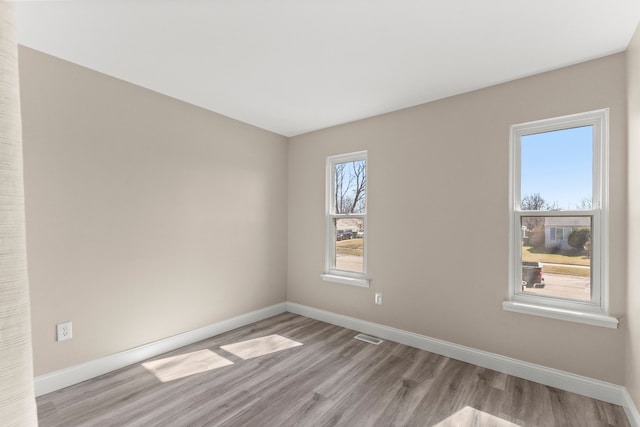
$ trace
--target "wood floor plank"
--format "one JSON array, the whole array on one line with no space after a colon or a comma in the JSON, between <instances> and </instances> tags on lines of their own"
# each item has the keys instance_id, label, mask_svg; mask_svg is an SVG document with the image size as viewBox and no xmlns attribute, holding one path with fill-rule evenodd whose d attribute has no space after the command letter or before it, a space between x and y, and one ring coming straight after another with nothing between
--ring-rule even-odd
<instances>
[{"instance_id":1,"label":"wood floor plank","mask_svg":"<svg viewBox=\"0 0 640 427\"><path fill-rule=\"evenodd\" d=\"M169 371L165 376L137 364L37 398L40 426L146 426L403 426L493 426L498 427L531 426L628 427L628 422L621 407L570 393L389 341L385 341L377 346L353 339L357 332L289 313L284 313L150 359ZM250 340L261 346L237 354L249 354L253 358L245 359L220 347ZM289 340L302 345L268 353ZM232 363L224 367L221 357Z\"/></svg>"}]
</instances>

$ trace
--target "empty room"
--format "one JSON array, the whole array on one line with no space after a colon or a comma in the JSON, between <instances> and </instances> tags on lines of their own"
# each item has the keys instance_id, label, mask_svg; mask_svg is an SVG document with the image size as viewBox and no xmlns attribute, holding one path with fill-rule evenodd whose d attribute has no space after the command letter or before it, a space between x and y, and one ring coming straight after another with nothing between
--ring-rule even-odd
<instances>
[{"instance_id":1,"label":"empty room","mask_svg":"<svg viewBox=\"0 0 640 427\"><path fill-rule=\"evenodd\" d=\"M212 0L70 1L0 1L0 426L640 426L640 286L634 268L640 257L640 8L638 0L587 1L388 1Z\"/></svg>"}]
</instances>

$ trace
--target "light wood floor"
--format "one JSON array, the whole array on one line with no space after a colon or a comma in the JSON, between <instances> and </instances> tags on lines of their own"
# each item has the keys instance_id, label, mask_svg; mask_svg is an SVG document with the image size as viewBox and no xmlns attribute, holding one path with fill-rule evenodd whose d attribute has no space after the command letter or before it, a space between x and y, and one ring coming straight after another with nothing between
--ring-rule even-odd
<instances>
[{"instance_id":1,"label":"light wood floor","mask_svg":"<svg viewBox=\"0 0 640 427\"><path fill-rule=\"evenodd\" d=\"M152 359L148 363L133 365L37 399L40 426L394 426L563 426L629 426L621 407L552 388L406 346L386 341L378 346L355 340L353 331L289 313L285 313Z\"/></svg>"}]
</instances>

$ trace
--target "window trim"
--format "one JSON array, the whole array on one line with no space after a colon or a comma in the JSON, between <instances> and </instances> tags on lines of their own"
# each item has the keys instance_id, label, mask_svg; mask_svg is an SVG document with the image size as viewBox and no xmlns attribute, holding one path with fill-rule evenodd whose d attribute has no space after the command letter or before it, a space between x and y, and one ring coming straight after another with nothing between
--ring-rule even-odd
<instances>
[{"instance_id":1,"label":"window trim","mask_svg":"<svg viewBox=\"0 0 640 427\"><path fill-rule=\"evenodd\" d=\"M368 252L367 248L368 238L368 223L367 218L368 204L369 166L367 150L337 155L327 157L326 166L325 210L326 228L325 267L324 273L320 275L323 280L338 283L369 288L370 284L370 280L367 275L368 269ZM367 186L365 197L365 212L356 214L335 214L335 167L337 164L357 161L365 160ZM363 226L364 230L363 273L335 269L332 262L335 258L335 239L336 233L334 220L341 218L361 218L365 224Z\"/></svg>"},{"instance_id":2,"label":"window trim","mask_svg":"<svg viewBox=\"0 0 640 427\"><path fill-rule=\"evenodd\" d=\"M612 328L617 328L618 320L609 316L608 214L609 120L609 108L593 111L513 125L510 127L509 204L509 300L502 302L504 310ZM592 216L592 261L591 265L592 281L592 300L583 302L548 296L541 296L522 293L520 283L521 256L519 251L521 243L521 216ZM520 210L521 194L521 140L523 136L578 127L593 126L592 210L524 211Z\"/></svg>"}]
</instances>

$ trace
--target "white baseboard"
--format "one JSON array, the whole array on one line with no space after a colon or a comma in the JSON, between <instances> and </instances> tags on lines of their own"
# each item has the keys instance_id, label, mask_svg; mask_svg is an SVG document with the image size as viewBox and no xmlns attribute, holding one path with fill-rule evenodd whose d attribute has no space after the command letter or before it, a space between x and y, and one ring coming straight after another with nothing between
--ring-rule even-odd
<instances>
[{"instance_id":1,"label":"white baseboard","mask_svg":"<svg viewBox=\"0 0 640 427\"><path fill-rule=\"evenodd\" d=\"M246 325L259 321L286 311L286 302L275 305L244 314L203 327L115 354L36 377L34 381L35 393L37 397L98 376L173 350Z\"/></svg>"},{"instance_id":2,"label":"white baseboard","mask_svg":"<svg viewBox=\"0 0 640 427\"><path fill-rule=\"evenodd\" d=\"M398 329L294 303L287 302L287 311L385 339L428 351L462 361L567 391L579 394L625 407L626 412L636 410L631 399L623 386L618 385L530 363L464 346Z\"/></svg>"},{"instance_id":3,"label":"white baseboard","mask_svg":"<svg viewBox=\"0 0 640 427\"><path fill-rule=\"evenodd\" d=\"M624 404L622 404L628 419L632 427L640 427L640 413L629 393L625 387L623 398L624 398Z\"/></svg>"}]
</instances>

